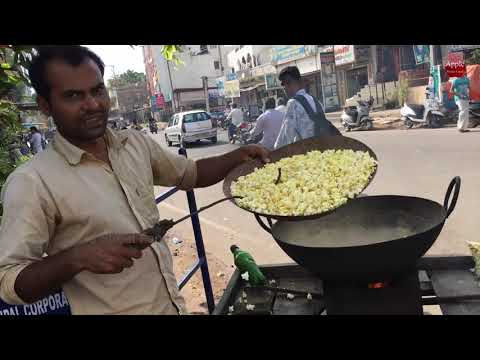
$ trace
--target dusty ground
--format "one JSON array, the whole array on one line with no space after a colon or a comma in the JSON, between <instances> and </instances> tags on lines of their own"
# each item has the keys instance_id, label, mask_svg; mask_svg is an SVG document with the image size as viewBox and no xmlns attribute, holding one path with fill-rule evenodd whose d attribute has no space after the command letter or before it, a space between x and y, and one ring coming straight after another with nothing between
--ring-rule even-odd
<instances>
[{"instance_id":1,"label":"dusty ground","mask_svg":"<svg viewBox=\"0 0 480 360\"><path fill-rule=\"evenodd\" d=\"M195 243L193 236L180 238L173 233L168 233L165 238L172 253L174 267L174 271L178 281L180 281L190 268L191 268L198 258ZM234 271L233 262L233 255L231 263L227 264L222 261L213 254L207 251L207 259L212 286L214 293L215 303L218 303ZM180 292L185 299L187 310L190 314L208 314L203 282L200 269L196 273L184 287ZM183 241L178 244L173 243L175 238Z\"/></svg>"}]
</instances>

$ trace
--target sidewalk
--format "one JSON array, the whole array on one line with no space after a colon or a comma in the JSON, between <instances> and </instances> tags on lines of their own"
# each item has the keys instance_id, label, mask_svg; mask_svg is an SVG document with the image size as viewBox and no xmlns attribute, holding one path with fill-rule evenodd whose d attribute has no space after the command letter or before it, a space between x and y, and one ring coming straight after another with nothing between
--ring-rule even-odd
<instances>
[{"instance_id":1,"label":"sidewalk","mask_svg":"<svg viewBox=\"0 0 480 360\"><path fill-rule=\"evenodd\" d=\"M370 116L373 118L374 124L374 128L379 129L391 129L403 127L403 123L400 116L400 110L398 107L397 109L381 110L374 110L370 112ZM336 112L326 113L327 119L333 123L337 128L341 128L341 117L342 111L338 111Z\"/></svg>"}]
</instances>

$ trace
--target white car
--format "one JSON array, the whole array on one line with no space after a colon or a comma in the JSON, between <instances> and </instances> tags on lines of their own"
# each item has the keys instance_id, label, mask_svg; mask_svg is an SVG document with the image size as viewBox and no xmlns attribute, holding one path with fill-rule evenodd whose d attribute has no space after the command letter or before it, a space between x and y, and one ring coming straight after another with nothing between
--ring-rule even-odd
<instances>
[{"instance_id":1,"label":"white car","mask_svg":"<svg viewBox=\"0 0 480 360\"><path fill-rule=\"evenodd\" d=\"M165 139L168 146L171 146L173 142L181 144L183 143L194 142L204 139L208 139L213 143L217 143L217 130L216 123L212 121L211 116L206 111L200 110L195 111L191 111L174 114L170 120L165 131Z\"/></svg>"}]
</instances>

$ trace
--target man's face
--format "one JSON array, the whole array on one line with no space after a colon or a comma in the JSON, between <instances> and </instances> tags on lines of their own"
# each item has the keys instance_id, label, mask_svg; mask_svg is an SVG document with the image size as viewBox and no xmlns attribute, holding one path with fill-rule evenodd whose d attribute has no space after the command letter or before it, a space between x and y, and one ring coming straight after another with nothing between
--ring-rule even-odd
<instances>
[{"instance_id":1,"label":"man's face","mask_svg":"<svg viewBox=\"0 0 480 360\"><path fill-rule=\"evenodd\" d=\"M46 67L46 78L50 87L50 98L48 102L39 96L39 104L43 112L48 116L52 116L59 131L64 137L82 142L89 142L103 136L107 125L110 101L100 70L94 61L86 58L83 63L76 67L59 60L51 60Z\"/></svg>"},{"instance_id":2,"label":"man's face","mask_svg":"<svg viewBox=\"0 0 480 360\"><path fill-rule=\"evenodd\" d=\"M294 88L293 83L293 82L288 79L285 79L281 81L281 85L284 89L286 93L289 98L294 97L296 93L296 88Z\"/></svg>"}]
</instances>

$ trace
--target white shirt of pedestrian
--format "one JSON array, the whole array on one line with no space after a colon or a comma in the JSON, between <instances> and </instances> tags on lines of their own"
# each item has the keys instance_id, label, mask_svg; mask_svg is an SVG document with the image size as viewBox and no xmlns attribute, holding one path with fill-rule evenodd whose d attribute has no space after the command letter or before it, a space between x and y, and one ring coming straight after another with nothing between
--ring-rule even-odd
<instances>
[{"instance_id":1,"label":"white shirt of pedestrian","mask_svg":"<svg viewBox=\"0 0 480 360\"><path fill-rule=\"evenodd\" d=\"M244 115L241 109L236 108L232 110L228 116L228 119L232 119L232 124L235 125L240 125L243 121Z\"/></svg>"},{"instance_id":2,"label":"white shirt of pedestrian","mask_svg":"<svg viewBox=\"0 0 480 360\"><path fill-rule=\"evenodd\" d=\"M274 147L276 149L301 140L315 136L314 122L311 120L303 106L296 100L293 98L287 102L287 110L283 124L275 144ZM303 88L295 94L298 95L304 96L314 112L317 111L313 97L307 93Z\"/></svg>"},{"instance_id":3,"label":"white shirt of pedestrian","mask_svg":"<svg viewBox=\"0 0 480 360\"><path fill-rule=\"evenodd\" d=\"M268 109L267 111L258 117L255 127L252 131L252 137L256 137L263 133L262 139L259 143L268 149L273 150L275 142L277 138L283 123L284 114L277 110L273 109Z\"/></svg>"},{"instance_id":4,"label":"white shirt of pedestrian","mask_svg":"<svg viewBox=\"0 0 480 360\"><path fill-rule=\"evenodd\" d=\"M276 107L275 110L282 112L284 114L286 113L287 107L284 105L280 105Z\"/></svg>"}]
</instances>

